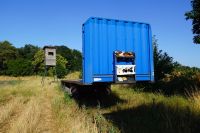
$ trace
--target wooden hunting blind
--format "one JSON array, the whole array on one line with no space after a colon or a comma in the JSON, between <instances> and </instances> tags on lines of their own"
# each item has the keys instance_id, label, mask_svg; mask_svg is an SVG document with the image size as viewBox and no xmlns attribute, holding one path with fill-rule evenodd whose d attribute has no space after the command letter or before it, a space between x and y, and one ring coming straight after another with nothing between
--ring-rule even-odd
<instances>
[{"instance_id":1,"label":"wooden hunting blind","mask_svg":"<svg viewBox=\"0 0 200 133\"><path fill-rule=\"evenodd\" d=\"M43 50L44 50L45 56L44 63L45 61L45 66L56 66L56 47L52 46L44 46Z\"/></svg>"}]
</instances>

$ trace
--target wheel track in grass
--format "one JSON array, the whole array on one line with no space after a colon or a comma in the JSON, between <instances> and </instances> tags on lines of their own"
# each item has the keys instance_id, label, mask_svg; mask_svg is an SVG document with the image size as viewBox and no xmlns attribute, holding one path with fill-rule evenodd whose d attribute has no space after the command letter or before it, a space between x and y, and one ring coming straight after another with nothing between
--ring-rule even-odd
<instances>
[{"instance_id":1,"label":"wheel track in grass","mask_svg":"<svg viewBox=\"0 0 200 133\"><path fill-rule=\"evenodd\" d=\"M1 111L0 112L1 115L3 108L5 111L3 112L8 113L8 114L7 118L3 118L2 123L0 119L0 133L15 132L21 132L19 133L27 132L27 129L22 129L25 128L31 128L31 129L34 133L43 132L53 133L56 132L56 126L54 126L54 119L52 113L51 103L52 93L47 90L42 90L41 88L41 92L40 95L35 96L27 98L23 97L20 99L17 97L15 97L5 103L3 103L0 107ZM32 124L34 125L27 124L29 125L24 127L17 123L19 123L23 121L25 122L26 120L28 121L30 120L25 116L30 113L33 112L32 114L40 114L36 116L38 117L36 118L31 118L35 121L38 121L34 123ZM34 106L34 104L38 104L36 106L37 109L35 110L27 109L31 107L29 106ZM12 104L13 107L8 107L7 112L4 108L10 104ZM13 104L13 101L18 101L16 100L20 101ZM36 101L36 103L33 103L32 101ZM29 131L30 129L28 129L28 133ZM27 118L23 118L23 117L25 117Z\"/></svg>"},{"instance_id":2,"label":"wheel track in grass","mask_svg":"<svg viewBox=\"0 0 200 133\"><path fill-rule=\"evenodd\" d=\"M9 130L11 126L12 123L17 120L17 119L21 114L29 101L28 99L23 99L23 100L19 98L14 98L7 103L8 104L3 105L3 107L1 107L1 111L3 109L5 110L7 107L8 106L14 106L12 107L8 107L8 110L7 111L9 112L3 112L5 113L9 113L7 114L3 114L8 116L5 117L7 118L1 118L0 127L0 133L5 133L9 132ZM14 102L12 101L16 100L16 103L13 104L12 102ZM11 104L13 105L8 105Z\"/></svg>"},{"instance_id":3,"label":"wheel track in grass","mask_svg":"<svg viewBox=\"0 0 200 133\"><path fill-rule=\"evenodd\" d=\"M60 126L56 120L53 108L52 107L52 101L57 95L56 96L57 91L55 88L56 84L50 84L52 85L46 84L46 86L42 88L41 89L40 80L34 80L30 79L32 80L28 80L21 85L20 92L18 97L18 95L10 97L12 98L10 99L5 101L5 103L0 104L0 115L3 107L11 103L19 98L21 98L19 104L13 105L14 106L11 110L7 118L1 122L0 123L0 133L25 133L29 132L40 133L52 133L59 132L59 130L58 130ZM25 95L24 92L29 91L29 90L35 92L31 95Z\"/></svg>"},{"instance_id":4,"label":"wheel track in grass","mask_svg":"<svg viewBox=\"0 0 200 133\"><path fill-rule=\"evenodd\" d=\"M56 126L54 126L54 119L52 114L51 101L51 94L49 94L48 90L42 90L40 95L36 97L32 97L30 101L26 107L20 112L17 118L10 123L9 121L9 124L11 124L11 129L7 131L11 133L13 132L20 133L34 132L35 133L52 133L56 132Z\"/></svg>"},{"instance_id":5,"label":"wheel track in grass","mask_svg":"<svg viewBox=\"0 0 200 133\"><path fill-rule=\"evenodd\" d=\"M42 110L40 119L37 127L35 132L39 133L43 132L41 133L53 133L57 132L56 126L55 125L55 121L53 115L51 104L52 96L51 90L47 90L46 88L43 93L41 99L41 104ZM51 87L50 89L52 89Z\"/></svg>"}]
</instances>

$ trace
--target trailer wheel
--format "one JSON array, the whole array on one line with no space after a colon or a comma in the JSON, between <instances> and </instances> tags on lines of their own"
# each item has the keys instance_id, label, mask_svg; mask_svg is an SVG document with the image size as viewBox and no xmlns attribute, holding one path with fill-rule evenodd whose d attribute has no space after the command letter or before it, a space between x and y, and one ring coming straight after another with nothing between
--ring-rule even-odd
<instances>
[{"instance_id":1,"label":"trailer wheel","mask_svg":"<svg viewBox=\"0 0 200 133\"><path fill-rule=\"evenodd\" d=\"M109 85L107 88L106 86L105 92L106 90L106 95L110 95L111 93L111 87Z\"/></svg>"},{"instance_id":2,"label":"trailer wheel","mask_svg":"<svg viewBox=\"0 0 200 133\"><path fill-rule=\"evenodd\" d=\"M77 86L71 86L70 89L71 95L76 98L79 96L78 93L79 95L78 88Z\"/></svg>"},{"instance_id":3,"label":"trailer wheel","mask_svg":"<svg viewBox=\"0 0 200 133\"><path fill-rule=\"evenodd\" d=\"M71 94L71 92L70 87L69 87L65 85L62 86L64 87L62 87L64 91L68 93L70 96Z\"/></svg>"},{"instance_id":4,"label":"trailer wheel","mask_svg":"<svg viewBox=\"0 0 200 133\"><path fill-rule=\"evenodd\" d=\"M103 91L105 95L110 95L111 93L111 86L110 85L106 85L105 87L104 85Z\"/></svg>"}]
</instances>

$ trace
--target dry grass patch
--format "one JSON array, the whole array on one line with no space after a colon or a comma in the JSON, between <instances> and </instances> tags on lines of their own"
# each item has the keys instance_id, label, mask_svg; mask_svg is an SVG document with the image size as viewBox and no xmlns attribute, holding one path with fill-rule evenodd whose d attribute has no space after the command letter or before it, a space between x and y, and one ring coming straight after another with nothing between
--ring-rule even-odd
<instances>
[{"instance_id":1,"label":"dry grass patch","mask_svg":"<svg viewBox=\"0 0 200 133\"><path fill-rule=\"evenodd\" d=\"M168 97L158 93L147 93L134 90L133 88L116 85L112 85L112 93L109 97L101 96L102 100L87 98L84 101L72 98L61 90L59 84L51 82L53 79L49 78L45 78L45 83L43 87L41 84L42 77L37 77L33 76L31 77L24 77L19 79L6 77L0 77L0 81L6 81L0 90L0 123L3 123L11 118L10 122L7 126L6 130L0 128L0 132L14 132L19 133L56 132L61 133L65 132L70 133L96 133L100 132L105 133L133 132L142 133L147 132L151 133L162 132L171 133L175 132L179 133L196 132L200 130L199 123L200 125L200 93L192 94L191 98L187 99L186 97L178 96L174 96ZM68 75L67 79L78 79L80 73L78 73ZM12 115L16 106L21 109L20 110L13 120ZM94 100L95 101L99 100L99 104L92 106L89 103ZM25 104L20 104L25 102Z\"/></svg>"},{"instance_id":2,"label":"dry grass patch","mask_svg":"<svg viewBox=\"0 0 200 133\"><path fill-rule=\"evenodd\" d=\"M40 118L41 108L39 104L40 104L37 99L31 99L31 100L28 104L24 110L21 114L16 121L13 122L10 128L9 132L12 133L31 133L35 131L39 120Z\"/></svg>"},{"instance_id":3,"label":"dry grass patch","mask_svg":"<svg viewBox=\"0 0 200 133\"><path fill-rule=\"evenodd\" d=\"M76 72L70 73L64 78L70 80L75 80L80 79L80 76L82 74L78 71Z\"/></svg>"},{"instance_id":4,"label":"dry grass patch","mask_svg":"<svg viewBox=\"0 0 200 133\"><path fill-rule=\"evenodd\" d=\"M22 106L22 99L21 98L17 98L15 99L14 99L10 101L4 106L1 107L0 110L1 108L0 115L0 124L3 124L5 120L9 119L16 109L16 107Z\"/></svg>"},{"instance_id":5,"label":"dry grass patch","mask_svg":"<svg viewBox=\"0 0 200 133\"><path fill-rule=\"evenodd\" d=\"M88 116L86 109L80 108L79 107L74 100L75 99L69 98L71 97L67 94L64 94L63 92L58 89L57 90L56 96L51 101L54 117L56 122L57 128L58 129L57 132L61 133L65 132L74 133L97 133L98 131L96 123L93 120L93 116L92 118L89 114Z\"/></svg>"}]
</instances>

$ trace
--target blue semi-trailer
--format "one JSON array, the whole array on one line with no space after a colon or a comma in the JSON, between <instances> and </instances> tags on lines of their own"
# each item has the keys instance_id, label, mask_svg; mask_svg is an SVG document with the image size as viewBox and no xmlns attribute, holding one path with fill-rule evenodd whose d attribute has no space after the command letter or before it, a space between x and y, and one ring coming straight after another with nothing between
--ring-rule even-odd
<instances>
[{"instance_id":1,"label":"blue semi-trailer","mask_svg":"<svg viewBox=\"0 0 200 133\"><path fill-rule=\"evenodd\" d=\"M154 80L153 50L152 43L152 36L151 29L150 25L146 23L118 20L101 18L91 17L83 24L82 29L82 41L83 45L82 48L82 52L83 56L82 61L83 66L82 67L83 72L82 76L82 80L73 81L71 80L62 80L61 82L65 90L66 90L72 93L78 88L82 88L86 87L107 89L111 87L109 86L114 83L134 83L144 81L153 82Z\"/></svg>"}]
</instances>

